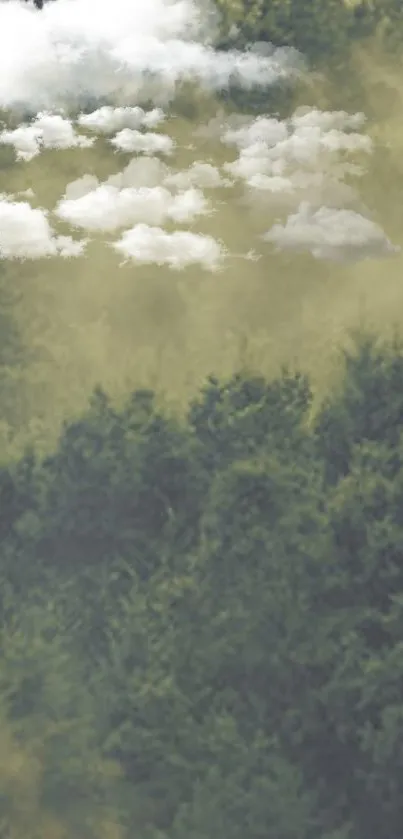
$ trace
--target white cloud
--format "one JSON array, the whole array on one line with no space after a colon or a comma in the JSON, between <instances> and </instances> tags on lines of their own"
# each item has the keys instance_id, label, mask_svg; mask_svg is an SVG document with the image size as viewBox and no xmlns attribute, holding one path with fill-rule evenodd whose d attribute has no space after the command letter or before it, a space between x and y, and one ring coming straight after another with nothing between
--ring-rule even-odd
<instances>
[{"instance_id":1,"label":"white cloud","mask_svg":"<svg viewBox=\"0 0 403 839\"><path fill-rule=\"evenodd\" d=\"M97 176L87 174L68 184L65 191L65 199L69 201L75 201L94 191L99 186L99 182Z\"/></svg>"},{"instance_id":2,"label":"white cloud","mask_svg":"<svg viewBox=\"0 0 403 839\"><path fill-rule=\"evenodd\" d=\"M90 231L111 231L140 222L158 226L168 220L185 223L193 221L195 217L208 212L208 205L201 192L193 189L175 196L162 186L119 189L111 185L103 184L75 198L64 197L55 208L55 215L74 226L84 228ZM76 189L73 184L73 194Z\"/></svg>"},{"instance_id":3,"label":"white cloud","mask_svg":"<svg viewBox=\"0 0 403 839\"><path fill-rule=\"evenodd\" d=\"M256 210L262 211L275 209L292 211L302 202L307 202L314 207L329 205L333 207L357 205L356 192L350 184L345 183L346 176L357 177L363 173L362 167L347 158L352 156L357 162L357 155L367 155L373 150L370 137L355 130L363 126L365 119L362 113L348 114L344 111L323 112L315 108L297 109L290 119L282 120L266 117L227 121L222 117L209 127L215 132L219 131L223 144L235 146L239 151L238 158L224 165L224 170L234 178L243 182L246 188L245 200Z\"/></svg>"},{"instance_id":4,"label":"white cloud","mask_svg":"<svg viewBox=\"0 0 403 839\"><path fill-rule=\"evenodd\" d=\"M120 131L125 128L138 129L142 127L149 128L156 128L165 118L164 112L159 108L155 108L148 112L139 106L129 107L120 107L104 106L88 114L80 114L77 121L80 126L101 134L106 134Z\"/></svg>"},{"instance_id":5,"label":"white cloud","mask_svg":"<svg viewBox=\"0 0 403 839\"><path fill-rule=\"evenodd\" d=\"M209 163L196 161L186 170L173 173L166 176L164 182L167 186L171 186L184 189L191 186L203 188L217 188L232 185L232 182L222 177L218 169Z\"/></svg>"},{"instance_id":6,"label":"white cloud","mask_svg":"<svg viewBox=\"0 0 403 839\"><path fill-rule=\"evenodd\" d=\"M249 186L258 190L263 190L275 195L277 194L294 195L295 189L291 180L291 179L275 175L271 176L265 174L257 173L251 176L248 181Z\"/></svg>"},{"instance_id":7,"label":"white cloud","mask_svg":"<svg viewBox=\"0 0 403 839\"><path fill-rule=\"evenodd\" d=\"M75 147L88 147L92 145L94 140L81 135L77 135L70 121L57 114L42 113L29 125L22 125L11 131L5 130L0 133L0 143L13 145L18 159L29 161L39 153L42 148L50 148L65 149Z\"/></svg>"},{"instance_id":8,"label":"white cloud","mask_svg":"<svg viewBox=\"0 0 403 839\"><path fill-rule=\"evenodd\" d=\"M254 175L283 175L285 171L302 167L315 169L332 166L331 157L336 157L339 152L362 153L369 154L373 148L370 137L355 132L351 133L338 128L322 129L319 119L313 120L313 124L296 122L292 120L280 122L275 119L267 119L259 117L248 125L225 131L222 138L224 143L237 146L240 150L239 157L233 162L225 165L225 169L233 175L247 181ZM325 120L323 124L328 125L330 120Z\"/></svg>"},{"instance_id":9,"label":"white cloud","mask_svg":"<svg viewBox=\"0 0 403 839\"><path fill-rule=\"evenodd\" d=\"M34 197L35 194L31 187L26 189L27 190L22 190L18 192L17 191L17 196L32 197Z\"/></svg>"},{"instance_id":10,"label":"white cloud","mask_svg":"<svg viewBox=\"0 0 403 839\"><path fill-rule=\"evenodd\" d=\"M158 227L150 227L144 224L140 224L125 232L120 240L112 244L113 248L122 255L126 260L130 259L141 264L151 264L166 265L173 269L180 270L191 264L198 264L208 270L213 271L217 270L220 266L224 257L224 253L218 242L209 236L204 236L186 231L176 231L168 233Z\"/></svg>"},{"instance_id":11,"label":"white cloud","mask_svg":"<svg viewBox=\"0 0 403 839\"><path fill-rule=\"evenodd\" d=\"M109 141L117 149L121 151L128 152L143 153L151 156L159 153L167 155L172 153L174 146L173 140L168 135L160 135L152 132L142 133L134 129L126 128L116 134L116 136Z\"/></svg>"},{"instance_id":12,"label":"white cloud","mask_svg":"<svg viewBox=\"0 0 403 839\"><path fill-rule=\"evenodd\" d=\"M80 107L92 99L104 102L111 96L116 104L138 104L140 94L158 90L168 98L173 95L178 82L191 78L212 89L224 88L234 79L244 86L267 85L291 74L296 61L294 51L273 50L271 55L260 55L255 52L216 52L209 44L211 6L188 0L116 0L112 3L95 0L61 0L46 5L39 15L32 3L0 2L0 107L26 106L36 110L76 103Z\"/></svg>"},{"instance_id":13,"label":"white cloud","mask_svg":"<svg viewBox=\"0 0 403 839\"><path fill-rule=\"evenodd\" d=\"M286 122L282 122L275 118L270 118L262 116L238 128L229 128L225 130L222 136L222 142L228 145L234 145L241 149L245 149L258 143L265 143L269 149L288 138L288 130Z\"/></svg>"},{"instance_id":14,"label":"white cloud","mask_svg":"<svg viewBox=\"0 0 403 839\"><path fill-rule=\"evenodd\" d=\"M315 258L336 261L356 261L368 258L379 258L391 255L399 250L388 239L380 227L371 220L352 210L323 207L316 210L304 202L295 214L291 215L284 224L277 224L264 236L265 240L274 244L280 249L300 252L309 251Z\"/></svg>"},{"instance_id":15,"label":"white cloud","mask_svg":"<svg viewBox=\"0 0 403 839\"><path fill-rule=\"evenodd\" d=\"M191 188L174 196L171 196L171 200L167 210L167 218L178 223L185 224L193 221L197 216L206 215L210 212L208 203L199 189Z\"/></svg>"},{"instance_id":16,"label":"white cloud","mask_svg":"<svg viewBox=\"0 0 403 839\"><path fill-rule=\"evenodd\" d=\"M25 126L23 125L14 130L3 130L0 134L0 143L3 145L12 145L16 152L17 159L28 161L38 154L40 150L40 132L31 126Z\"/></svg>"},{"instance_id":17,"label":"white cloud","mask_svg":"<svg viewBox=\"0 0 403 839\"><path fill-rule=\"evenodd\" d=\"M363 214L347 176L359 176L361 160L373 150L370 138L364 133L365 115L300 108L286 121L267 115L256 118L221 113L195 134L220 140L236 158L219 168L206 161L194 161L185 171L174 171L156 155L169 156L176 149L172 137L155 131L168 116L164 110L181 82L196 82L210 90L224 89L234 82L247 89L292 77L299 68L296 53L261 44L244 51L216 51L213 47L209 0L114 0L113 4L96 0L62 0L47 4L39 15L30 3L0 0L0 108L41 112L30 122L0 132L0 143L14 146L18 160L29 160L47 148L90 147L101 134L115 150L138 156L122 171L101 183L94 174L86 174L69 184L54 211L58 218L78 228L107 233L131 226L113 248L140 262L156 262L178 268L196 261L211 268L220 262L222 251L215 239L184 231L169 233L160 229L165 223L187 224L212 211L201 189L219 189L240 182L265 230L274 218L289 216L286 223L273 226L265 238L281 248L310 251L318 259L355 259L395 252L382 230ZM9 197L0 199L0 244L2 256L79 255L86 243L55 235L49 224L46 211ZM67 113L79 114L74 122L62 114ZM183 149L192 150L187 136ZM93 133L91 137L79 133L80 129Z\"/></svg>"},{"instance_id":18,"label":"white cloud","mask_svg":"<svg viewBox=\"0 0 403 839\"><path fill-rule=\"evenodd\" d=\"M93 144L94 140L85 136L76 134L70 120L56 114L47 113L43 113L38 115L33 123L33 127L40 132L41 142L45 148L71 148L76 146L81 147L89 147Z\"/></svg>"},{"instance_id":19,"label":"white cloud","mask_svg":"<svg viewBox=\"0 0 403 839\"><path fill-rule=\"evenodd\" d=\"M3 195L0 198L0 259L35 259L52 256L59 256L68 257L81 255L87 242L78 242L66 236L56 237L48 222L46 209L34 209L26 202L15 202Z\"/></svg>"},{"instance_id":20,"label":"white cloud","mask_svg":"<svg viewBox=\"0 0 403 839\"><path fill-rule=\"evenodd\" d=\"M350 114L344 111L322 111L316 108L300 107L295 112L290 121L294 128L305 127L318 127L322 131L328 131L334 129L341 130L352 129L356 130L362 128L366 121L366 116L361 112Z\"/></svg>"},{"instance_id":21,"label":"white cloud","mask_svg":"<svg viewBox=\"0 0 403 839\"><path fill-rule=\"evenodd\" d=\"M148 157L133 158L125 168L121 172L111 176L107 179L105 183L119 188L130 187L152 187L163 184L170 171L166 164L158 158Z\"/></svg>"}]
</instances>

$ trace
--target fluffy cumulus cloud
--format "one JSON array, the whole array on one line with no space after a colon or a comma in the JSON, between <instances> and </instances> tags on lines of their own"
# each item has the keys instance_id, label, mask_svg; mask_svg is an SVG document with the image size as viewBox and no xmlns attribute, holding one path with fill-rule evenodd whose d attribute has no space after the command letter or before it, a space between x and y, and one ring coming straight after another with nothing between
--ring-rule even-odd
<instances>
[{"instance_id":1,"label":"fluffy cumulus cloud","mask_svg":"<svg viewBox=\"0 0 403 839\"><path fill-rule=\"evenodd\" d=\"M29 203L22 201L14 201L8 196L0 195L0 259L37 259L51 256L74 257L79 256L83 253L86 243L74 241L70 236L56 236L50 227L46 210L38 208L32 208Z\"/></svg>"},{"instance_id":2,"label":"fluffy cumulus cloud","mask_svg":"<svg viewBox=\"0 0 403 839\"><path fill-rule=\"evenodd\" d=\"M14 147L18 160L30 160L40 152L40 133L31 126L23 125L14 130L3 130L0 134L0 143L3 145L10 145Z\"/></svg>"},{"instance_id":3,"label":"fluffy cumulus cloud","mask_svg":"<svg viewBox=\"0 0 403 839\"><path fill-rule=\"evenodd\" d=\"M185 189L192 186L207 189L231 186L232 182L222 176L217 167L207 162L195 161L187 170L171 173L166 176L164 182L167 186L176 187L180 189Z\"/></svg>"},{"instance_id":4,"label":"fluffy cumulus cloud","mask_svg":"<svg viewBox=\"0 0 403 839\"><path fill-rule=\"evenodd\" d=\"M167 221L175 221L179 223L190 223L197 216L208 212L207 202L200 190L190 189L175 196L162 186L133 188L129 187L121 189L113 185L102 184L87 192L88 180L80 185L83 190L80 195L78 184L56 206L55 213L58 217L76 227L84 228L90 231L108 232L140 222L155 225L159 225Z\"/></svg>"},{"instance_id":5,"label":"fluffy cumulus cloud","mask_svg":"<svg viewBox=\"0 0 403 839\"><path fill-rule=\"evenodd\" d=\"M372 140L362 131L366 120L362 113L349 114L344 111L330 112L307 108L298 110L288 119L282 120L272 117L260 116L255 119L242 118L228 121L222 118L207 126L207 130L221 137L223 144L236 149L239 154L234 161L224 164L224 170L245 185L247 198L250 204L260 208L263 224L265 210L288 212L289 216L283 224L275 224L264 237L279 249L311 252L316 258L337 261L353 261L369 258L381 258L397 252L381 228L368 217L350 180L363 174L362 162L372 151Z\"/></svg>"},{"instance_id":6,"label":"fluffy cumulus cloud","mask_svg":"<svg viewBox=\"0 0 403 839\"><path fill-rule=\"evenodd\" d=\"M174 146L173 140L168 136L150 132L143 133L134 129L126 128L116 134L116 135L110 142L116 149L125 152L138 153L143 153L151 156L158 153L168 155L172 153Z\"/></svg>"},{"instance_id":7,"label":"fluffy cumulus cloud","mask_svg":"<svg viewBox=\"0 0 403 839\"><path fill-rule=\"evenodd\" d=\"M154 263L161 266L165 265L173 269L180 270L192 264L197 264L210 271L218 270L222 263L224 255L224 251L220 245L214 238L186 231L176 231L169 233L158 227L152 227L145 224L139 224L124 233L120 240L112 244L113 248L124 257L125 262L130 259L139 264L147 264Z\"/></svg>"},{"instance_id":8,"label":"fluffy cumulus cloud","mask_svg":"<svg viewBox=\"0 0 403 839\"><path fill-rule=\"evenodd\" d=\"M166 163L155 157L146 157L142 158L132 158L125 168L120 172L108 178L105 183L119 188L130 187L151 187L165 184L164 180L168 177L170 170L167 166Z\"/></svg>"},{"instance_id":9,"label":"fluffy cumulus cloud","mask_svg":"<svg viewBox=\"0 0 403 839\"><path fill-rule=\"evenodd\" d=\"M323 207L315 210L308 204L302 203L296 213L289 216L285 224L277 224L264 236L265 240L274 244L280 249L311 253L315 258L336 261L356 261L367 258L380 258L396 253L397 249L388 239L380 227L373 221L352 210Z\"/></svg>"},{"instance_id":10,"label":"fluffy cumulus cloud","mask_svg":"<svg viewBox=\"0 0 403 839\"><path fill-rule=\"evenodd\" d=\"M107 134L120 131L126 128L131 129L138 129L142 127L149 129L157 127L165 118L164 111L160 108L153 108L149 112L138 106L130 107L121 107L103 106L88 114L80 114L78 118L78 124L81 126L99 134Z\"/></svg>"},{"instance_id":11,"label":"fluffy cumulus cloud","mask_svg":"<svg viewBox=\"0 0 403 839\"><path fill-rule=\"evenodd\" d=\"M3 130L0 134L0 143L14 146L17 158L21 160L30 160L38 154L42 148L66 149L76 147L89 147L93 144L94 140L76 133L72 125L71 121L58 114L42 113L29 125L22 125L13 130Z\"/></svg>"}]
</instances>

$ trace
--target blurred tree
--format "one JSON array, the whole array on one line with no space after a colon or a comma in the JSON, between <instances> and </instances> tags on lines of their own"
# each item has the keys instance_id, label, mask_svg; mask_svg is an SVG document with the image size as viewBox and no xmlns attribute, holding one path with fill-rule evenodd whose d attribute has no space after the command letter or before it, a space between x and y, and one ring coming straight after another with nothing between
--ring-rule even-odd
<instances>
[{"instance_id":1,"label":"blurred tree","mask_svg":"<svg viewBox=\"0 0 403 839\"><path fill-rule=\"evenodd\" d=\"M318 415L316 423L316 432L320 453L324 458L329 479L336 480L349 472L351 455L355 444L371 441L394 447L398 444L403 426L403 349L400 341L380 342L371 335L357 335L351 349L344 351L344 371L339 392L327 398Z\"/></svg>"},{"instance_id":2,"label":"blurred tree","mask_svg":"<svg viewBox=\"0 0 403 839\"><path fill-rule=\"evenodd\" d=\"M308 446L308 436L304 428L312 400L312 394L308 380L305 376L285 370L281 376L272 382L267 382L261 377L252 377L245 374L237 374L227 381L221 382L214 377L209 378L200 395L190 406L189 421L202 445L203 459L210 472L222 468L237 459L253 456L258 452L273 447L284 452L295 451L297 446L301 452L303 440Z\"/></svg>"},{"instance_id":3,"label":"blurred tree","mask_svg":"<svg viewBox=\"0 0 403 839\"><path fill-rule=\"evenodd\" d=\"M29 354L18 324L18 309L20 298L18 287L12 282L13 278L12 272L6 271L1 262L1 252L0 255L0 423L8 427L17 427L26 420L24 400L21 390L21 386L24 382L27 371L27 363L29 359ZM4 453L0 452L0 458L4 460Z\"/></svg>"},{"instance_id":4,"label":"blurred tree","mask_svg":"<svg viewBox=\"0 0 403 839\"><path fill-rule=\"evenodd\" d=\"M91 839L110 832L107 825L118 824L118 815L111 802L119 775L119 766L103 760L97 747L97 717L93 697L81 678L79 658L69 648L69 637L56 603L42 597L37 591L18 613L13 608L14 615L3 622L0 634L0 799L4 836L14 839L35 839L39 836L55 839L85 836Z\"/></svg>"},{"instance_id":5,"label":"blurred tree","mask_svg":"<svg viewBox=\"0 0 403 839\"><path fill-rule=\"evenodd\" d=\"M145 391L136 392L121 411L115 410L106 395L100 389L94 396L88 413L79 421L67 425L61 437L57 452L43 463L44 491L41 509L41 529L36 548L41 561L59 565L61 571L96 575L100 573L105 562L110 565L117 558L130 556L137 570L146 578L163 560L168 538L174 538L177 552L187 550L197 537L197 522L206 479L196 457L197 447L188 431L175 420L164 416L155 405L153 393Z\"/></svg>"}]
</instances>

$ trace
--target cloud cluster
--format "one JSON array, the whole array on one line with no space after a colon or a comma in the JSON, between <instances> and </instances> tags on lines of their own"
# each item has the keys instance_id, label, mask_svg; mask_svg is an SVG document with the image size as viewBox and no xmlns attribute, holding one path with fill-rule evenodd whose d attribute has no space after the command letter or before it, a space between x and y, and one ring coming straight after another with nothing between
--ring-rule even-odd
<instances>
[{"instance_id":1,"label":"cloud cluster","mask_svg":"<svg viewBox=\"0 0 403 839\"><path fill-rule=\"evenodd\" d=\"M218 168L207 162L195 161L187 170L171 173L166 176L164 180L165 185L181 189L185 189L189 187L196 187L208 189L212 189L231 186L233 182L223 177Z\"/></svg>"},{"instance_id":2,"label":"cloud cluster","mask_svg":"<svg viewBox=\"0 0 403 839\"><path fill-rule=\"evenodd\" d=\"M142 263L153 261L176 269L195 262L211 271L223 263L224 249L214 238L191 231L171 230L173 225L188 225L219 210L222 189L237 187L230 200L238 201L240 188L258 218L256 242L266 229L265 240L277 249L309 252L317 259L350 260L391 255L396 250L379 226L367 217L352 183L363 172L362 162L372 152L372 143L365 131L365 115L303 108L284 120L267 114L255 118L221 113L197 133L225 147L228 161L218 166L207 160L194 160L184 169L178 168L178 149L171 135L158 131L169 115L169 105L182 81L196 83L212 91L225 89L234 83L246 89L295 77L301 62L294 51L260 44L246 50L219 51L213 48L214 16L207 0L114 0L114 4L90 0L61 0L46 5L40 14L24 0L0 0L0 108L12 110L14 117L27 109L17 129L5 124L0 134L0 144L13 146L18 160L29 161L45 149L89 148L102 136L101 148L133 156L126 168L101 183L94 174L85 174L68 185L53 210L54 220L97 235L122 231L121 239L110 245L125 258ZM0 245L2 258L36 258L46 255L80 256L87 243L56 235L50 228L47 211L33 208L17 196L0 197Z\"/></svg>"},{"instance_id":3,"label":"cloud cluster","mask_svg":"<svg viewBox=\"0 0 403 839\"><path fill-rule=\"evenodd\" d=\"M154 133L150 129L158 127L165 118L164 111L160 108L154 108L148 111L138 106L124 107L103 106L88 114L81 113L77 120L78 125L99 135L116 134L109 142L118 150L128 153L143 153L147 155L163 154L167 155L171 154L174 148L173 140L168 136ZM144 134L140 129L146 129Z\"/></svg>"},{"instance_id":4,"label":"cloud cluster","mask_svg":"<svg viewBox=\"0 0 403 839\"><path fill-rule=\"evenodd\" d=\"M224 164L224 170L245 185L250 204L261 207L263 220L265 210L281 210L289 213L284 223L276 223L263 238L275 245L277 249L311 253L315 258L334 261L355 261L368 258L380 258L396 253L399 249L393 246L381 228L366 216L353 187L345 181L346 175L355 177L363 173L359 164L360 156L369 155L373 149L371 139L360 131L366 122L363 113L349 114L344 111L331 112L305 108L297 110L289 119L281 120L274 117L260 116L255 119L239 118L227 121L221 117L207 126L207 131L220 136L224 145L237 148L238 156L234 161Z\"/></svg>"},{"instance_id":5,"label":"cloud cluster","mask_svg":"<svg viewBox=\"0 0 403 839\"><path fill-rule=\"evenodd\" d=\"M341 154L369 154L373 148L369 136L350 129L361 127L364 121L363 114L348 115L344 112L329 113L313 109L302 113L296 112L291 119L282 121L275 118L261 117L236 127L225 128L222 134L222 143L238 148L239 154L236 160L225 165L225 170L234 177L242 180L249 189L264 190L273 195L296 195L301 201L301 192L323 185L324 178L339 179L352 170L351 165L341 160Z\"/></svg>"},{"instance_id":6,"label":"cloud cluster","mask_svg":"<svg viewBox=\"0 0 403 839\"><path fill-rule=\"evenodd\" d=\"M145 186L137 188L131 187L119 188L109 184L102 184L79 195L70 192L70 197L64 197L56 206L55 213L60 219L74 226L91 231L109 232L141 222L148 224L157 225L170 221L181 223L191 223L197 216L208 213L208 204L201 191L192 188L175 196L162 186L149 187Z\"/></svg>"},{"instance_id":7,"label":"cloud cluster","mask_svg":"<svg viewBox=\"0 0 403 839\"><path fill-rule=\"evenodd\" d=\"M161 266L165 265L172 269L181 270L192 264L198 264L207 270L214 271L219 269L224 256L224 251L218 242L210 236L205 236L187 231L176 231L169 233L158 227L151 227L145 224L139 224L125 232L119 241L112 243L112 247L124 257L125 261L130 259L140 264L147 264L154 263Z\"/></svg>"}]
</instances>

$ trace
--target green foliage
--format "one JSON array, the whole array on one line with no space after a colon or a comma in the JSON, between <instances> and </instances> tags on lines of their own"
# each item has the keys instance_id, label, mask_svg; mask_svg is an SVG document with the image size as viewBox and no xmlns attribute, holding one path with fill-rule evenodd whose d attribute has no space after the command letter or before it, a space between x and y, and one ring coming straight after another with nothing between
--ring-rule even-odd
<instances>
[{"instance_id":1,"label":"green foliage","mask_svg":"<svg viewBox=\"0 0 403 839\"><path fill-rule=\"evenodd\" d=\"M24 406L20 399L20 383L24 378L26 364L28 360L28 353L22 338L16 314L18 310L19 295L17 289L6 282L4 269L1 263L1 253L0 256L0 425L10 426L12 424L17 427L20 422L25 420ZM2 167L0 153L0 173Z\"/></svg>"},{"instance_id":2,"label":"green foliage","mask_svg":"<svg viewBox=\"0 0 403 839\"><path fill-rule=\"evenodd\" d=\"M397 341L388 346L382 345L371 336L359 336L351 351L344 352L345 369L341 391L326 401L317 419L317 431L319 447L327 465L329 477L337 479L349 471L351 456L355 445L371 441L389 446L396 446L401 434L403 418L403 349Z\"/></svg>"},{"instance_id":3,"label":"green foliage","mask_svg":"<svg viewBox=\"0 0 403 839\"><path fill-rule=\"evenodd\" d=\"M342 0L215 0L223 17L223 31L229 31L233 25L239 28L244 42L267 41L279 46L285 45L295 47L306 55L313 56L334 50L345 44L352 21L352 13Z\"/></svg>"},{"instance_id":4,"label":"green foliage","mask_svg":"<svg viewBox=\"0 0 403 839\"><path fill-rule=\"evenodd\" d=\"M226 47L235 44L242 46L257 42L269 42L275 45L295 48L310 60L317 61L346 57L352 42L376 33L385 39L389 48L400 46L403 29L403 12L400 0L214 0L220 15L221 46Z\"/></svg>"},{"instance_id":5,"label":"green foliage","mask_svg":"<svg viewBox=\"0 0 403 839\"><path fill-rule=\"evenodd\" d=\"M112 812L110 800L120 768L102 759L97 746L97 716L94 712L94 698L84 686L80 664L69 648L69 639L56 603L38 596L25 603L16 615L11 603L8 620L4 621L0 635L0 695L1 699L0 730L1 755L0 764L0 800L5 836L34 837L47 834L72 836L85 835L90 839L99 835L100 822L105 822Z\"/></svg>"},{"instance_id":6,"label":"green foliage","mask_svg":"<svg viewBox=\"0 0 403 839\"><path fill-rule=\"evenodd\" d=\"M219 382L215 377L210 377L202 392L201 397L192 404L189 414L189 420L203 446L203 453L209 468L215 469L239 459L256 455L259 451L272 445L279 446L283 449L295 445L296 439L300 440L302 433L302 426L309 410L312 398L309 383L305 377L299 374L293 375L286 371L278 381L268 383L260 377L248 378L237 374L226 383Z\"/></svg>"},{"instance_id":7,"label":"green foliage","mask_svg":"<svg viewBox=\"0 0 403 839\"><path fill-rule=\"evenodd\" d=\"M99 573L103 567L129 555L142 576L147 577L162 561L168 537L175 538L178 550L188 548L196 538L197 520L205 479L198 463L196 447L188 431L160 413L154 406L153 393L137 392L120 411L114 409L104 393L97 391L85 418L66 427L62 434L57 452L46 460L33 488L31 507L19 523L19 531L29 526L34 556L40 564L57 564L70 575L73 569ZM41 522L36 531L34 516Z\"/></svg>"},{"instance_id":8,"label":"green foliage","mask_svg":"<svg viewBox=\"0 0 403 839\"><path fill-rule=\"evenodd\" d=\"M66 426L54 453L42 460L32 452L0 472L1 607L0 652L0 833L13 839L139 836L149 839L400 839L403 820L401 785L403 777L402 723L403 535L401 512L403 501L403 353L397 341L386 346L362 336L345 356L344 378L309 424L312 394L306 377L286 371L271 383L244 373L223 382L211 376L182 422L166 414L149 391L136 392L119 408L97 390L85 415Z\"/></svg>"}]
</instances>

